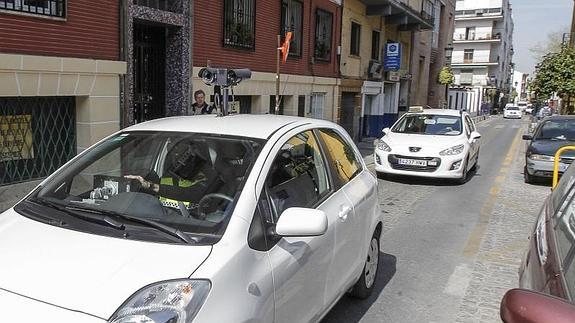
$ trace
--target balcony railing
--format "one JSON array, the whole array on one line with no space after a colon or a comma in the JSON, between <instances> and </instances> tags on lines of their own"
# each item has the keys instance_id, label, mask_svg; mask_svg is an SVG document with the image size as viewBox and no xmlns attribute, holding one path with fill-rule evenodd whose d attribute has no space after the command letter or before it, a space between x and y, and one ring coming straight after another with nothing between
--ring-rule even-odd
<instances>
[{"instance_id":1,"label":"balcony railing","mask_svg":"<svg viewBox=\"0 0 575 323\"><path fill-rule=\"evenodd\" d=\"M458 18L463 17L472 17L491 16L495 16L502 15L502 8L483 8L485 9L463 10L459 10L455 12L455 16Z\"/></svg>"},{"instance_id":2,"label":"balcony railing","mask_svg":"<svg viewBox=\"0 0 575 323\"><path fill-rule=\"evenodd\" d=\"M455 42L456 41L471 41L478 40L476 41L489 40L500 40L502 35L498 33L493 35L491 34L483 34L479 35L471 34L465 35L467 34L455 34L453 38Z\"/></svg>"},{"instance_id":3,"label":"balcony railing","mask_svg":"<svg viewBox=\"0 0 575 323\"><path fill-rule=\"evenodd\" d=\"M0 0L0 10L6 10L8 11L25 13L43 16L65 18L66 14L66 0Z\"/></svg>"}]
</instances>

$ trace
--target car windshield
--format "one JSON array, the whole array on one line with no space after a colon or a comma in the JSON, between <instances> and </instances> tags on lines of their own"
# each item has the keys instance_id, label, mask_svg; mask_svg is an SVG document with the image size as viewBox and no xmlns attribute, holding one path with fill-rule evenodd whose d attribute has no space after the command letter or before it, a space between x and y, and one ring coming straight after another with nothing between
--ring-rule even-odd
<instances>
[{"instance_id":1,"label":"car windshield","mask_svg":"<svg viewBox=\"0 0 575 323\"><path fill-rule=\"evenodd\" d=\"M575 141L575 119L557 119L555 120L550 120L544 121L537 131L534 137L534 140L556 140Z\"/></svg>"},{"instance_id":2,"label":"car windshield","mask_svg":"<svg viewBox=\"0 0 575 323\"><path fill-rule=\"evenodd\" d=\"M398 133L412 134L431 135L439 135L456 136L462 134L462 128L461 117L457 116L424 114L406 114L398 121L392 129L393 132Z\"/></svg>"},{"instance_id":3,"label":"car windshield","mask_svg":"<svg viewBox=\"0 0 575 323\"><path fill-rule=\"evenodd\" d=\"M518 107L513 106L511 107L507 107L506 110L512 111L516 111L521 109Z\"/></svg>"},{"instance_id":4,"label":"car windshield","mask_svg":"<svg viewBox=\"0 0 575 323\"><path fill-rule=\"evenodd\" d=\"M107 218L107 224L123 221L129 224L145 222L162 225L186 234L219 239L223 233L248 174L263 144L264 140L204 134L165 132L126 132L114 136L93 147L56 174L26 201L47 208L66 212L51 212L55 214L69 213L87 215L97 214Z\"/></svg>"}]
</instances>

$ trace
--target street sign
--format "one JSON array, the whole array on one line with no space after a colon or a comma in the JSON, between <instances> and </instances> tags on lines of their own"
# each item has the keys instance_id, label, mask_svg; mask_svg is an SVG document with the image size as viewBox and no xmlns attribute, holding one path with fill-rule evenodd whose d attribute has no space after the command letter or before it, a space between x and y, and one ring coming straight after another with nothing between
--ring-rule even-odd
<instances>
[{"instance_id":1,"label":"street sign","mask_svg":"<svg viewBox=\"0 0 575 323\"><path fill-rule=\"evenodd\" d=\"M401 48L400 43L387 43L384 58L384 70L386 71L399 70L401 67Z\"/></svg>"}]
</instances>

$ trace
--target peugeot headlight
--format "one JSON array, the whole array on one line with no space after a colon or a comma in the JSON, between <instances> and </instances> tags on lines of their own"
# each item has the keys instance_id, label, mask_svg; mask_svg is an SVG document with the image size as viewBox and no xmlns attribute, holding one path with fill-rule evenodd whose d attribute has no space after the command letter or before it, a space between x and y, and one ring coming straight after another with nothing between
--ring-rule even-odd
<instances>
[{"instance_id":1,"label":"peugeot headlight","mask_svg":"<svg viewBox=\"0 0 575 323\"><path fill-rule=\"evenodd\" d=\"M130 297L114 314L109 321L111 323L182 323L191 322L203 304L211 288L210 282L206 280L193 280L185 279L156 283L143 288Z\"/></svg>"},{"instance_id":2,"label":"peugeot headlight","mask_svg":"<svg viewBox=\"0 0 575 323\"><path fill-rule=\"evenodd\" d=\"M529 158L533 160L540 161L548 161L552 162L554 161L554 157L552 156L536 154L532 154L528 156L530 157Z\"/></svg>"},{"instance_id":3,"label":"peugeot headlight","mask_svg":"<svg viewBox=\"0 0 575 323\"><path fill-rule=\"evenodd\" d=\"M382 150L386 152L391 152L391 147L385 142L383 140L379 140L377 144L377 149Z\"/></svg>"},{"instance_id":4,"label":"peugeot headlight","mask_svg":"<svg viewBox=\"0 0 575 323\"><path fill-rule=\"evenodd\" d=\"M462 144L460 144L444 150L439 153L442 156L448 156L461 154L464 150L464 147L466 147Z\"/></svg>"}]
</instances>

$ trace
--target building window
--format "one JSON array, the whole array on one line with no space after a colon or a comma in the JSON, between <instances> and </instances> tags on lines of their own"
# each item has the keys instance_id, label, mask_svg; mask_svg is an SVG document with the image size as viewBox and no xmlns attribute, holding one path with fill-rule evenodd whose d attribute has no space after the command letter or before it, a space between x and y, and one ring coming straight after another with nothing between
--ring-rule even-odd
<instances>
[{"instance_id":1,"label":"building window","mask_svg":"<svg viewBox=\"0 0 575 323\"><path fill-rule=\"evenodd\" d=\"M255 0L225 0L224 5L224 45L229 46L251 49L255 48Z\"/></svg>"},{"instance_id":2,"label":"building window","mask_svg":"<svg viewBox=\"0 0 575 323\"><path fill-rule=\"evenodd\" d=\"M464 52L464 63L473 63L473 59L474 51L473 49L465 49Z\"/></svg>"},{"instance_id":3,"label":"building window","mask_svg":"<svg viewBox=\"0 0 575 323\"><path fill-rule=\"evenodd\" d=\"M0 0L0 10L4 10L17 12L21 12L45 16L65 18L66 14L66 0Z\"/></svg>"},{"instance_id":4,"label":"building window","mask_svg":"<svg viewBox=\"0 0 575 323\"><path fill-rule=\"evenodd\" d=\"M358 55L359 57L360 51L360 47L361 29L361 25L354 22L352 22L351 25L351 38L350 51L350 55Z\"/></svg>"},{"instance_id":5,"label":"building window","mask_svg":"<svg viewBox=\"0 0 575 323\"><path fill-rule=\"evenodd\" d=\"M314 57L321 60L329 61L331 57L332 41L332 26L333 16L330 12L319 9L317 9L316 14L315 46L314 51Z\"/></svg>"},{"instance_id":6,"label":"building window","mask_svg":"<svg viewBox=\"0 0 575 323\"><path fill-rule=\"evenodd\" d=\"M461 79L460 80L460 84L463 85L471 85L473 82L473 69L462 69L460 75Z\"/></svg>"},{"instance_id":7,"label":"building window","mask_svg":"<svg viewBox=\"0 0 575 323\"><path fill-rule=\"evenodd\" d=\"M319 119L323 119L324 102L325 94L326 93L314 93L312 94L311 107L311 117L314 118Z\"/></svg>"},{"instance_id":8,"label":"building window","mask_svg":"<svg viewBox=\"0 0 575 323\"><path fill-rule=\"evenodd\" d=\"M281 15L281 34L283 39L287 32L292 32L292 40L290 43L289 55L301 56L302 52L302 45L303 13L303 2L296 0L282 0Z\"/></svg>"},{"instance_id":9,"label":"building window","mask_svg":"<svg viewBox=\"0 0 575 323\"><path fill-rule=\"evenodd\" d=\"M380 56L380 32L376 31L372 31L372 47L371 58L374 60L378 60L379 62Z\"/></svg>"},{"instance_id":10,"label":"building window","mask_svg":"<svg viewBox=\"0 0 575 323\"><path fill-rule=\"evenodd\" d=\"M475 40L476 34L476 28L474 27L467 27L466 30L465 36L465 40Z\"/></svg>"}]
</instances>

